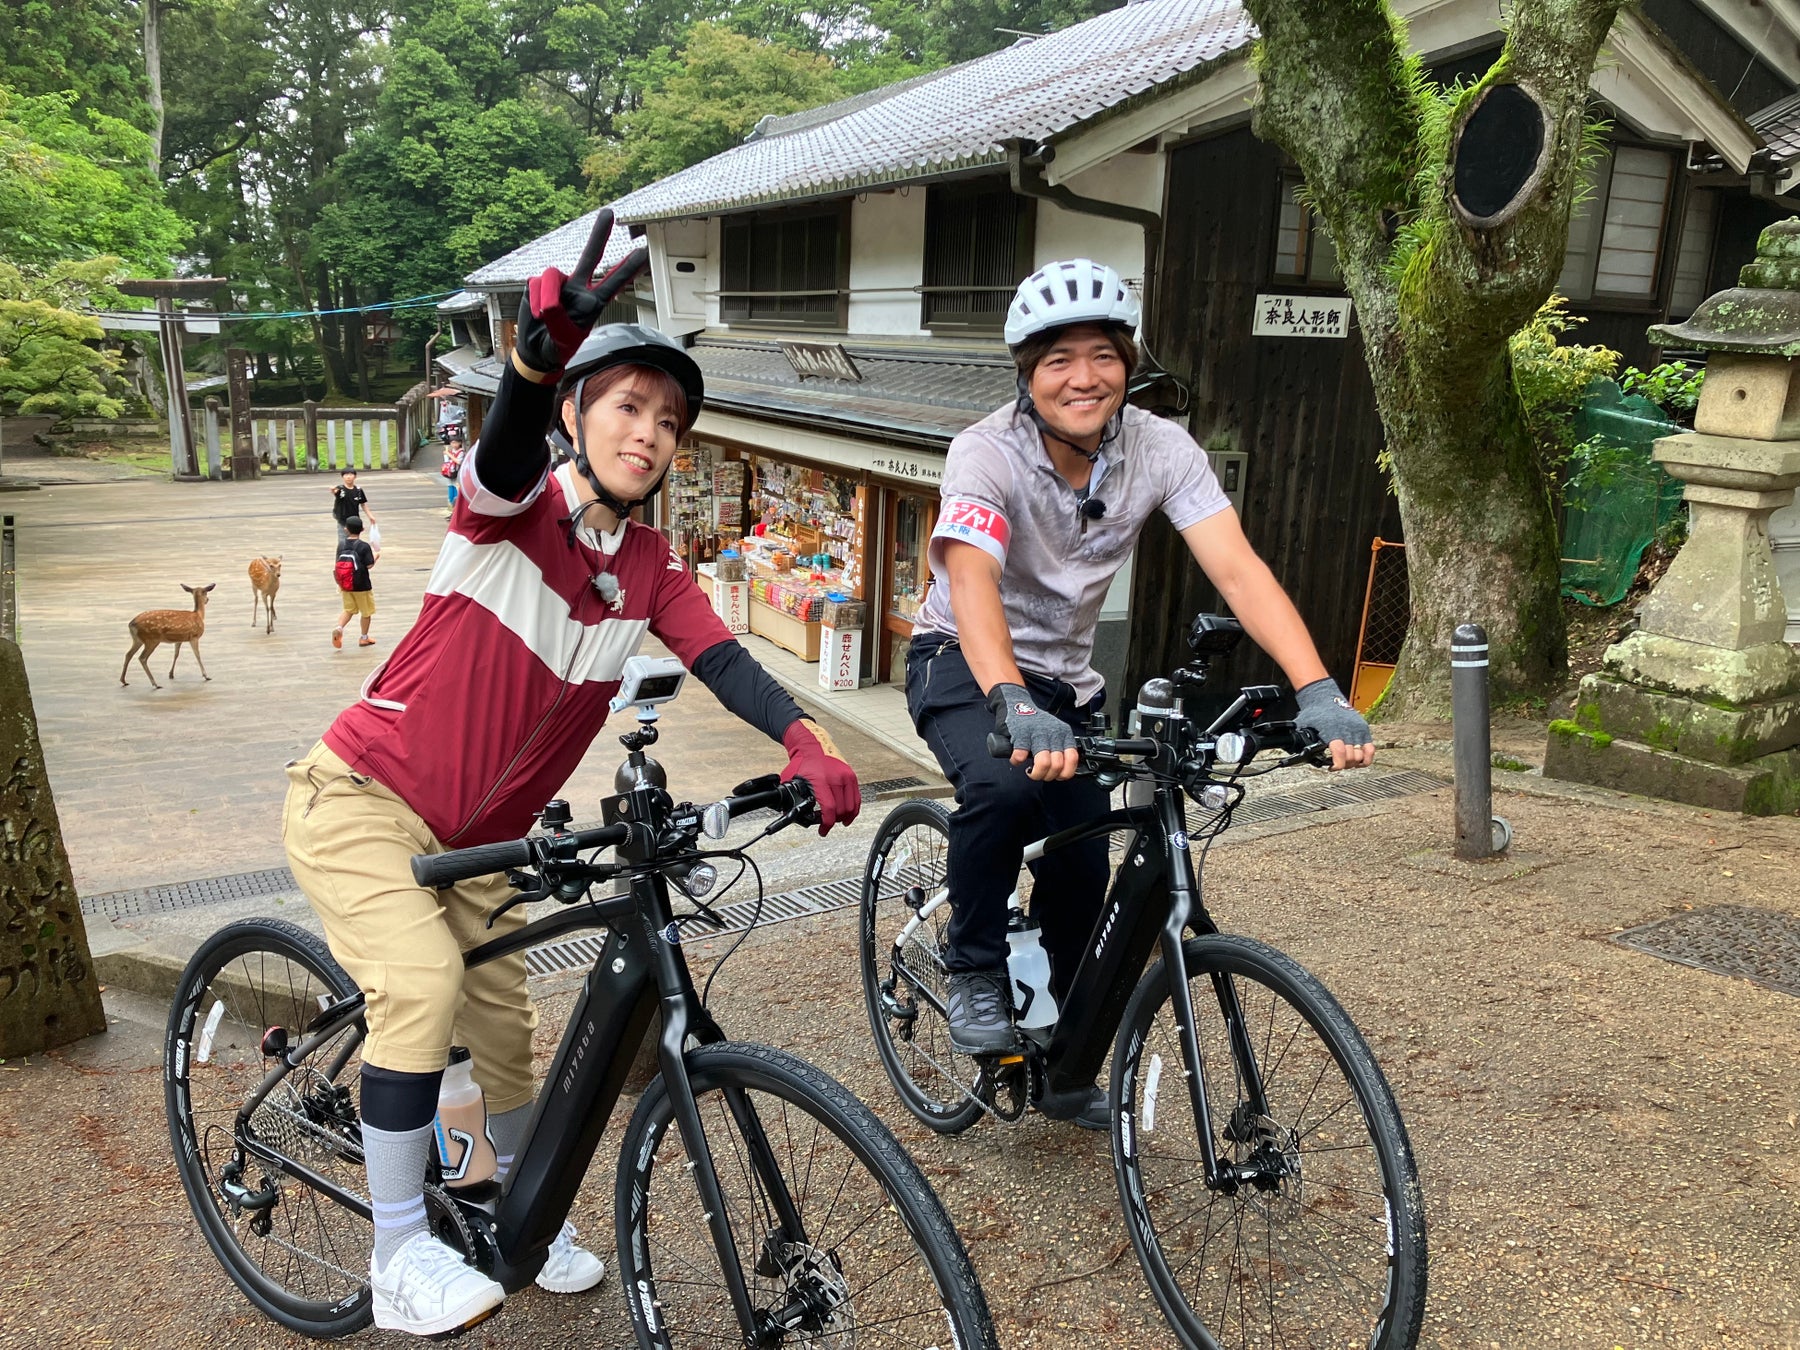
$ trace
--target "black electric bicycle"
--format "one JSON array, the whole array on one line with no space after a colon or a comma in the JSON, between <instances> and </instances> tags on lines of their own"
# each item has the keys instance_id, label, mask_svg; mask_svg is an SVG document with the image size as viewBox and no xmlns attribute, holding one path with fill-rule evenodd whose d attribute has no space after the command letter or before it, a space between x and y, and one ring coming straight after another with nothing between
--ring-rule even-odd
<instances>
[{"instance_id":1,"label":"black electric bicycle","mask_svg":"<svg viewBox=\"0 0 1800 1350\"><path fill-rule=\"evenodd\" d=\"M703 899L707 870L749 847L705 849L739 815L770 808L778 814L750 843L817 814L808 785L758 778L709 807L674 803L642 752L656 734L650 726L620 738L631 752L628 788L605 802L602 828L570 830L567 803L551 802L534 837L413 858L418 884L441 886L503 870L520 894L505 905L552 898L571 906L466 953L470 968L583 929L607 929L537 1101L526 1142L498 1195L459 1195L433 1164L425 1196L435 1233L511 1292L532 1281L571 1207L635 1057L660 1013L659 1074L642 1094L621 1139L614 1200L620 1275L639 1346L839 1344L997 1347L984 1296L952 1222L916 1165L870 1111L818 1068L770 1046L728 1042L696 992L682 948L685 927L723 923ZM344 1336L370 1323L371 1211L364 1177L358 1103L364 997L317 937L290 923L260 917L227 926L202 945L183 974L165 1040L166 1105L180 1178L210 1247L254 1305L285 1326L317 1338ZM596 896L594 886L627 878L629 892ZM671 895L693 899L696 913L675 916Z\"/></svg>"},{"instance_id":2,"label":"black electric bicycle","mask_svg":"<svg viewBox=\"0 0 1800 1350\"><path fill-rule=\"evenodd\" d=\"M1250 686L1204 728L1183 715L1181 699L1243 635L1236 621L1202 614L1188 635L1194 663L1141 689L1131 738L1078 737L1083 771L1126 789L1125 806L1027 847L1028 865L1075 841L1130 831L1111 891L1053 1026L1019 1031L1018 1053L967 1057L949 1046L944 963L948 813L936 801L908 800L891 812L870 849L861 902L861 973L871 1029L885 1070L908 1110L938 1133L962 1132L984 1116L1011 1121L1052 1093L1067 1102L1088 1092L1111 1046L1112 1158L1132 1245L1163 1313L1185 1347L1357 1347L1408 1350L1416 1344L1426 1295L1427 1246L1423 1203L1411 1149L1391 1091L1361 1034L1324 986L1283 953L1250 938L1221 934L1202 901L1200 875L1207 845L1227 827L1249 776L1294 763L1329 764L1329 753L1311 733L1266 716L1281 690ZM1283 755L1262 769L1248 768L1260 750ZM1189 828L1183 793L1199 807L1199 824ZM1009 756L1011 744L996 734L989 752ZM1015 1016L1027 998L1015 981Z\"/></svg>"}]
</instances>

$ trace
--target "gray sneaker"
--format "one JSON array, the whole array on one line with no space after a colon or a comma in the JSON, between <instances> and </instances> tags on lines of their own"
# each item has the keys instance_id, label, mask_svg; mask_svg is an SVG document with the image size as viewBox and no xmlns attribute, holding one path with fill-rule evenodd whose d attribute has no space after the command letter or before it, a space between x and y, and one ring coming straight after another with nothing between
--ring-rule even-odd
<instances>
[{"instance_id":1,"label":"gray sneaker","mask_svg":"<svg viewBox=\"0 0 1800 1350\"><path fill-rule=\"evenodd\" d=\"M1017 1041L1011 1019L1011 997L1005 972L950 972L948 1004L949 1039L952 1049L960 1053L982 1055L1008 1052L1017 1048Z\"/></svg>"}]
</instances>

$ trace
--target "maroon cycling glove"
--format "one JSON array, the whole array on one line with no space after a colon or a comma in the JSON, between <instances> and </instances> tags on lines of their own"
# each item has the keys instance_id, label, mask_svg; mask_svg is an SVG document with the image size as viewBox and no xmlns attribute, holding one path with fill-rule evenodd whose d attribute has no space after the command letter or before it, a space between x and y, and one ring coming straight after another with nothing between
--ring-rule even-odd
<instances>
[{"instance_id":1,"label":"maroon cycling glove","mask_svg":"<svg viewBox=\"0 0 1800 1350\"><path fill-rule=\"evenodd\" d=\"M514 341L519 358L549 380L559 377L597 321L606 304L648 264L648 250L639 245L597 283L590 282L593 271L603 253L614 221L610 208L598 211L589 239L571 274L552 266L530 280L521 302Z\"/></svg>"},{"instance_id":2,"label":"maroon cycling glove","mask_svg":"<svg viewBox=\"0 0 1800 1350\"><path fill-rule=\"evenodd\" d=\"M850 825L857 818L861 804L860 788L854 770L843 758L827 732L806 718L794 720L783 735L782 742L789 754L789 763L780 775L782 783L803 777L811 786L820 811L820 835L824 834L836 824Z\"/></svg>"}]
</instances>

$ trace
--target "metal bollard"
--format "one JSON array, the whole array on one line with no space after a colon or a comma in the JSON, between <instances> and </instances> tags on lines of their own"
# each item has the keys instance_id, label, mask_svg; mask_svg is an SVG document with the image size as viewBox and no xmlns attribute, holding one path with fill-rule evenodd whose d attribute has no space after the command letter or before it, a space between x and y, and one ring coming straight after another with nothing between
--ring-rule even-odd
<instances>
[{"instance_id":1,"label":"metal bollard","mask_svg":"<svg viewBox=\"0 0 1800 1350\"><path fill-rule=\"evenodd\" d=\"M1488 678L1489 656L1486 632L1479 624L1461 624L1455 629L1451 643L1454 791L1456 831L1454 856L1466 860L1483 860L1505 850L1511 839L1510 824L1492 814L1490 718Z\"/></svg>"}]
</instances>

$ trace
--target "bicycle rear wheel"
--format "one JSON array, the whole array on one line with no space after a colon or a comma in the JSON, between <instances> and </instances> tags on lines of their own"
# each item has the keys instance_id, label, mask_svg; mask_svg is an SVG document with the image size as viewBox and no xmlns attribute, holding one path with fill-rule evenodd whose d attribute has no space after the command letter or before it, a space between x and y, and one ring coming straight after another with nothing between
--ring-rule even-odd
<instances>
[{"instance_id":1,"label":"bicycle rear wheel","mask_svg":"<svg viewBox=\"0 0 1800 1350\"><path fill-rule=\"evenodd\" d=\"M1367 1347L1371 1350L1408 1350L1416 1344L1425 1300L1427 1256L1423 1203L1411 1149L1391 1091L1365 1042L1328 991L1289 957L1258 942L1229 935L1190 939L1184 947L1215 1151L1236 1188L1209 1190L1164 968L1159 961L1141 981L1127 1009L1114 1055L1114 1162L1129 1233L1156 1299L1184 1345L1213 1350ZM1233 1045L1223 1008L1240 1007L1252 1074ZM1253 1077L1260 1077L1268 1109L1259 1112L1251 1103Z\"/></svg>"},{"instance_id":2,"label":"bicycle rear wheel","mask_svg":"<svg viewBox=\"0 0 1800 1350\"><path fill-rule=\"evenodd\" d=\"M289 1045L298 1046L321 1009L356 993L357 987L318 937L286 921L258 918L232 924L207 939L184 971L170 1015L165 1044L165 1100L177 1169L205 1239L232 1279L261 1311L288 1328L320 1339L348 1335L372 1320L367 1282L373 1231L368 1219L305 1182L275 1158L303 1166L361 1200L366 1198L358 1109L362 1020L355 1019L283 1077L243 1123L239 1112L279 1060L261 1052L265 1031L283 1027Z\"/></svg>"},{"instance_id":3,"label":"bicycle rear wheel","mask_svg":"<svg viewBox=\"0 0 1800 1350\"><path fill-rule=\"evenodd\" d=\"M702 1047L687 1055L688 1070L759 1328L759 1346L798 1344L994 1347L998 1344L982 1291L952 1222L916 1165L882 1124L839 1084L810 1064L767 1046L725 1043ZM615 1199L620 1265L637 1342L645 1350L744 1343L688 1158L661 1075L642 1096L622 1141ZM777 1199L785 1188L802 1230L797 1238L780 1221ZM755 1166L753 1152L758 1134L767 1144L776 1175Z\"/></svg>"},{"instance_id":4,"label":"bicycle rear wheel","mask_svg":"<svg viewBox=\"0 0 1800 1350\"><path fill-rule=\"evenodd\" d=\"M862 984L871 1031L885 1071L908 1111L936 1132L950 1134L968 1129L983 1112L969 1090L980 1074L974 1059L951 1049L946 1016L948 976L943 964L944 935L951 916L948 904L941 901L947 878L949 813L936 800L916 799L903 802L888 815L872 844L865 871L861 904L860 937Z\"/></svg>"}]
</instances>

